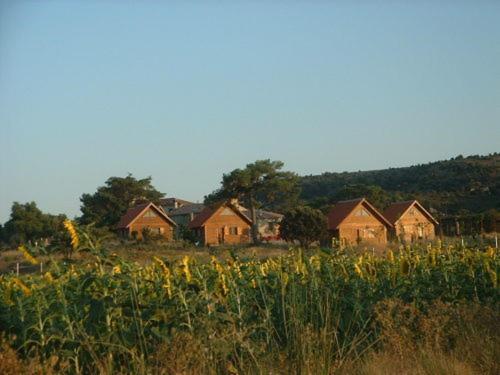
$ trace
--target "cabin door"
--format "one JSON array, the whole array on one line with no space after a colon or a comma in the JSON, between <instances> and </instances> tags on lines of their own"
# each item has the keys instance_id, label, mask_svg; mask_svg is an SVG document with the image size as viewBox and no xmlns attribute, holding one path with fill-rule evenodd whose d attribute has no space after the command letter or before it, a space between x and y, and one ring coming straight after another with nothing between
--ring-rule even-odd
<instances>
[{"instance_id":1,"label":"cabin door","mask_svg":"<svg viewBox=\"0 0 500 375\"><path fill-rule=\"evenodd\" d=\"M217 229L218 235L218 240L219 244L224 244L225 240L225 227L220 227L222 228Z\"/></svg>"},{"instance_id":2,"label":"cabin door","mask_svg":"<svg viewBox=\"0 0 500 375\"><path fill-rule=\"evenodd\" d=\"M423 239L424 235L424 231L422 226L420 224L417 228L417 232L418 236L419 239Z\"/></svg>"}]
</instances>

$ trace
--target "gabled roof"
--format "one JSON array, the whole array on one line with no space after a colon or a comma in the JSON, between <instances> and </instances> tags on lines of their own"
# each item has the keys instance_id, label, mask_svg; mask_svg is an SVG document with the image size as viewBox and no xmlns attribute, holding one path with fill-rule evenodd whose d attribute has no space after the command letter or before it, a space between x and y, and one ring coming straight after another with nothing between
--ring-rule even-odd
<instances>
[{"instance_id":1,"label":"gabled roof","mask_svg":"<svg viewBox=\"0 0 500 375\"><path fill-rule=\"evenodd\" d=\"M194 204L193 202L188 201L181 199L173 197L166 197L168 198L164 198L160 199L160 202L159 202L161 206L166 206L171 207L175 206L176 203L179 204L179 207L183 207L182 206Z\"/></svg>"},{"instance_id":2,"label":"gabled roof","mask_svg":"<svg viewBox=\"0 0 500 375\"><path fill-rule=\"evenodd\" d=\"M359 198L351 200L340 201L334 205L330 212L328 216L328 229L333 230L338 229L339 225L360 205L362 205L376 217L380 221L385 225L392 228L392 224L372 205L364 198Z\"/></svg>"},{"instance_id":3,"label":"gabled roof","mask_svg":"<svg viewBox=\"0 0 500 375\"><path fill-rule=\"evenodd\" d=\"M256 209L256 217L260 220L276 220L278 221L282 219L284 215L277 213L260 209ZM240 206L240 209L242 213L246 216L251 219L251 214L250 210L244 207Z\"/></svg>"},{"instance_id":4,"label":"gabled roof","mask_svg":"<svg viewBox=\"0 0 500 375\"><path fill-rule=\"evenodd\" d=\"M221 202L217 204L212 206L208 206L203 209L188 225L189 228L198 228L203 226L206 222L209 219L222 207L228 207L250 225L252 224L252 221L237 208L233 205L227 202Z\"/></svg>"},{"instance_id":5,"label":"gabled roof","mask_svg":"<svg viewBox=\"0 0 500 375\"><path fill-rule=\"evenodd\" d=\"M150 208L155 210L158 214L161 217L174 226L176 226L176 224L171 218L166 215L165 211L157 206L150 202L149 203L145 203L137 205L128 209L128 210L121 218L119 222L116 227L118 229L127 228L137 219L145 212Z\"/></svg>"},{"instance_id":6,"label":"gabled roof","mask_svg":"<svg viewBox=\"0 0 500 375\"><path fill-rule=\"evenodd\" d=\"M397 202L391 205L384 211L384 215L387 219L389 221L394 225L402 216L408 212L411 207L415 207L420 210L420 212L436 225L438 225L438 221L416 200L409 200L411 201Z\"/></svg>"},{"instance_id":7,"label":"gabled roof","mask_svg":"<svg viewBox=\"0 0 500 375\"><path fill-rule=\"evenodd\" d=\"M197 214L201 212L205 207L205 205L198 203L192 203L194 204L189 204L173 210L168 214L171 216L183 215L192 214Z\"/></svg>"}]
</instances>

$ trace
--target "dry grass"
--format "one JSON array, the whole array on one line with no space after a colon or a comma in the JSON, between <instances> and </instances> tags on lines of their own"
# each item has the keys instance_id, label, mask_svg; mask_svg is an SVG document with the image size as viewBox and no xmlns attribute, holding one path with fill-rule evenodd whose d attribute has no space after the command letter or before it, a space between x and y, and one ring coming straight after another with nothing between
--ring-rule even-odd
<instances>
[{"instance_id":1,"label":"dry grass","mask_svg":"<svg viewBox=\"0 0 500 375\"><path fill-rule=\"evenodd\" d=\"M364 357L362 361L348 368L344 368L345 373L353 374L401 374L432 375L436 374L449 375L496 374L500 373L500 365L498 361L500 357L499 310L477 304L461 304L455 305L438 301L431 305L423 312L410 304L405 304L398 300L389 300L377 305L375 321L380 330L381 346Z\"/></svg>"},{"instance_id":2,"label":"dry grass","mask_svg":"<svg viewBox=\"0 0 500 375\"><path fill-rule=\"evenodd\" d=\"M432 351L420 351L412 353L407 353L403 356L398 355L390 352L375 352L371 353L364 359L362 363L349 369L344 370L346 374L373 375L436 375L440 374L445 375L469 375L482 374L468 363L455 357L447 355L443 353L436 353Z\"/></svg>"},{"instance_id":3,"label":"dry grass","mask_svg":"<svg viewBox=\"0 0 500 375\"><path fill-rule=\"evenodd\" d=\"M173 262L182 259L186 254L200 263L209 263L213 254L222 261L230 258L233 251L242 259L253 257L260 259L280 256L286 254L289 250L284 246L267 246L221 247L208 249L203 247L185 246L161 242L158 243L127 243L123 244L117 243L114 246L110 247L110 251L127 261L137 262L140 265L147 265L151 263L154 256L160 257ZM14 272L16 268L16 263L20 263L21 268L20 273L34 273L39 272L39 266L33 266L23 258L22 253L16 250L8 250L0 252L0 274L10 272ZM62 253L56 253L51 255L37 256L37 259L45 265L45 269L50 263L66 261ZM73 254L71 260L75 265L84 264L94 260L90 255L84 252Z\"/></svg>"},{"instance_id":4,"label":"dry grass","mask_svg":"<svg viewBox=\"0 0 500 375\"><path fill-rule=\"evenodd\" d=\"M69 368L68 362L61 362L57 356L51 356L48 360L42 361L38 358L21 359L19 355L7 342L2 336L0 339L0 374L5 375L27 375L38 374L51 375L63 372Z\"/></svg>"}]
</instances>

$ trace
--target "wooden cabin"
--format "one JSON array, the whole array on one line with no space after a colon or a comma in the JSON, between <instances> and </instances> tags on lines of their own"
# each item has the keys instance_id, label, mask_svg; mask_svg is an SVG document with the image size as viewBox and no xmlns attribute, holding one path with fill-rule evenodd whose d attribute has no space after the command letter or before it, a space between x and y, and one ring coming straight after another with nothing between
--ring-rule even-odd
<instances>
[{"instance_id":1,"label":"wooden cabin","mask_svg":"<svg viewBox=\"0 0 500 375\"><path fill-rule=\"evenodd\" d=\"M393 204L385 210L384 215L386 218L392 225L391 233L393 237L399 239L399 241L406 243L414 242L420 240L433 240L435 237L435 228L438 224L437 220L416 200L410 200L412 201L398 202Z\"/></svg>"},{"instance_id":2,"label":"wooden cabin","mask_svg":"<svg viewBox=\"0 0 500 375\"><path fill-rule=\"evenodd\" d=\"M152 203L144 203L130 208L122 217L116 228L119 235L138 239L143 239L143 232L148 231L153 235L163 237L168 240L172 240L174 237L174 231L176 224L162 209Z\"/></svg>"},{"instance_id":3,"label":"wooden cabin","mask_svg":"<svg viewBox=\"0 0 500 375\"><path fill-rule=\"evenodd\" d=\"M207 246L226 244L240 244L249 243L251 240L250 230L252 221L235 206L229 202L224 202L213 206L207 206L189 223L188 227L193 230L200 243Z\"/></svg>"},{"instance_id":4,"label":"wooden cabin","mask_svg":"<svg viewBox=\"0 0 500 375\"><path fill-rule=\"evenodd\" d=\"M352 200L341 201L334 205L328 216L328 228L330 233L338 242L342 246L350 246L366 244L367 245L385 245L387 242L387 235L388 229L392 227L389 221L372 205L364 198L360 198Z\"/></svg>"}]
</instances>

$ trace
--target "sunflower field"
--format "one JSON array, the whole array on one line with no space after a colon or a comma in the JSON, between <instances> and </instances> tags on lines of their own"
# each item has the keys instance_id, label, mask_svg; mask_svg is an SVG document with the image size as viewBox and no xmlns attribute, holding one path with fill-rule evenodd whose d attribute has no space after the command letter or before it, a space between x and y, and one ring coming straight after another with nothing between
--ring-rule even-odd
<instances>
[{"instance_id":1,"label":"sunflower field","mask_svg":"<svg viewBox=\"0 0 500 375\"><path fill-rule=\"evenodd\" d=\"M0 275L0 340L14 350L24 361L36 360L38 369L51 369L56 373L131 373L138 374L161 373L332 373L350 361L358 359L381 343L381 326L374 317L384 301L397 301L420 311L428 312L437 302L449 305L472 303L498 311L498 253L492 248L443 247L439 244L422 248L401 248L382 257L369 253L359 256L320 250L306 253L299 249L291 249L289 255L259 260L255 258L241 259L236 255L225 261L212 257L211 262L202 264L187 256L175 263L155 256L149 265L141 266L109 253L70 222L65 225L71 237L71 245L75 251L90 251L94 260L84 265L56 263L42 275Z\"/></svg>"}]
</instances>

